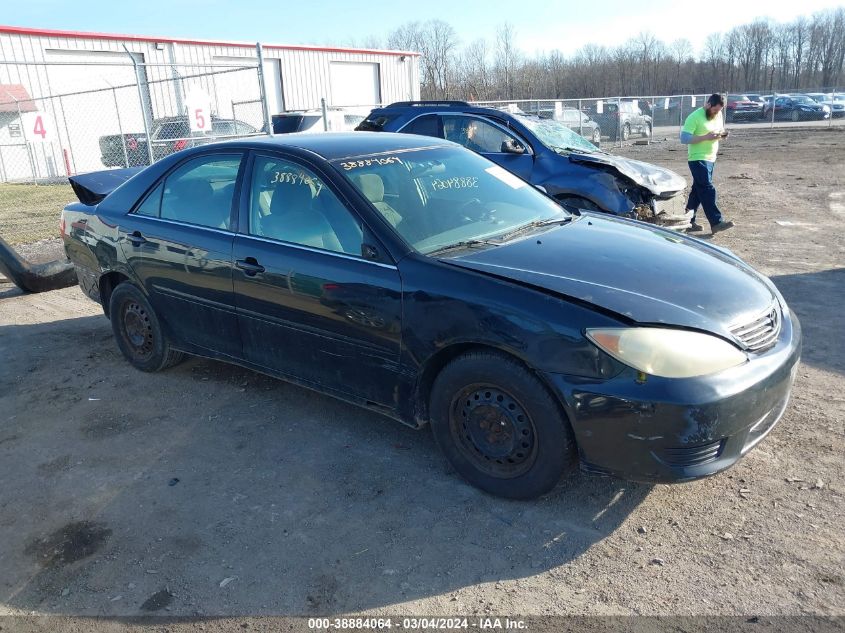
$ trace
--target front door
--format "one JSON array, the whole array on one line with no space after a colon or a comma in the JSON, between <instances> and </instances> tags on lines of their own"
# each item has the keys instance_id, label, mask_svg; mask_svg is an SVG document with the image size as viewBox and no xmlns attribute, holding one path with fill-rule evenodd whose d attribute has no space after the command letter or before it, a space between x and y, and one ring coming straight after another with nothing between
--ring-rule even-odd
<instances>
[{"instance_id":1,"label":"front door","mask_svg":"<svg viewBox=\"0 0 845 633\"><path fill-rule=\"evenodd\" d=\"M144 287L154 308L175 340L197 346L206 351L237 358L241 353L232 286L233 204L234 192L242 157L239 153L228 152L204 155L188 161L169 173L119 225L120 243L128 264Z\"/></svg>"},{"instance_id":2,"label":"front door","mask_svg":"<svg viewBox=\"0 0 845 633\"><path fill-rule=\"evenodd\" d=\"M401 319L401 285L398 271L394 265L370 261L362 257L362 244L372 241L364 224L317 172L294 159L273 155L256 155L248 172L249 190L244 194L240 235L235 238L233 255L235 297L245 358L253 363L318 387L362 398L381 405L393 406L399 366Z\"/></svg>"},{"instance_id":3,"label":"front door","mask_svg":"<svg viewBox=\"0 0 845 633\"><path fill-rule=\"evenodd\" d=\"M479 117L466 115L442 115L444 137L482 155L525 180L530 181L533 165L533 156L527 144L497 124ZM522 153L517 153L517 148L522 148Z\"/></svg>"}]
</instances>

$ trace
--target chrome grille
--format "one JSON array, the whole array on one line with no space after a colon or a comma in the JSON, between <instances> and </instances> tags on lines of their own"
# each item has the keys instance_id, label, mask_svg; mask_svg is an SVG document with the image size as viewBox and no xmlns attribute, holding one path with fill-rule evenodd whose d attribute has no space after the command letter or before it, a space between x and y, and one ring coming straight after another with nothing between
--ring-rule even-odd
<instances>
[{"instance_id":1,"label":"chrome grille","mask_svg":"<svg viewBox=\"0 0 845 633\"><path fill-rule=\"evenodd\" d=\"M751 321L730 328L731 333L747 350L756 352L767 348L774 344L780 332L781 323L779 306L775 305L770 310Z\"/></svg>"}]
</instances>

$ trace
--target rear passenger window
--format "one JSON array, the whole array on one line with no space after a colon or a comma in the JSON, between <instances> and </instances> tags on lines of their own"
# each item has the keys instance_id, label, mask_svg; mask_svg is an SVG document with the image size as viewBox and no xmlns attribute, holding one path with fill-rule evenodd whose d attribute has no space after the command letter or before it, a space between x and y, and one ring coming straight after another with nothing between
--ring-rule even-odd
<instances>
[{"instance_id":1,"label":"rear passenger window","mask_svg":"<svg viewBox=\"0 0 845 633\"><path fill-rule=\"evenodd\" d=\"M136 214L183 222L207 227L227 230L231 228L231 212L235 186L241 159L240 155L217 155L196 158L182 165L169 175L135 210Z\"/></svg>"},{"instance_id":2,"label":"rear passenger window","mask_svg":"<svg viewBox=\"0 0 845 633\"><path fill-rule=\"evenodd\" d=\"M438 119L437 115L426 115L417 118L401 130L402 133L412 134L436 137L443 137L440 132Z\"/></svg>"}]
</instances>

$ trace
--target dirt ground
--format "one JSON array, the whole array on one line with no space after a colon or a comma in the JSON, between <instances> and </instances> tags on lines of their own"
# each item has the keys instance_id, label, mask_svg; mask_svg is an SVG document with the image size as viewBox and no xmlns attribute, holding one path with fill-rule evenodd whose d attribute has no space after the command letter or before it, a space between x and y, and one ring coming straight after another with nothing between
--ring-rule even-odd
<instances>
[{"instance_id":1,"label":"dirt ground","mask_svg":"<svg viewBox=\"0 0 845 633\"><path fill-rule=\"evenodd\" d=\"M107 319L76 287L28 297L7 283L0 288L0 614L137 615L385 614L786 615L845 615L845 344L845 129L751 129L738 129L724 145L715 173L722 208L738 227L713 238L773 278L804 325L805 347L792 402L783 420L765 441L729 472L690 484L649 486L577 474L537 502L509 502L488 496L463 483L443 460L428 431L417 432L353 406L230 365L195 359L164 373L149 375L133 370L119 355ZM622 149L625 155L671 167L688 178L685 151L676 141L659 138L653 144ZM705 283L690 269L689 283Z\"/></svg>"}]
</instances>

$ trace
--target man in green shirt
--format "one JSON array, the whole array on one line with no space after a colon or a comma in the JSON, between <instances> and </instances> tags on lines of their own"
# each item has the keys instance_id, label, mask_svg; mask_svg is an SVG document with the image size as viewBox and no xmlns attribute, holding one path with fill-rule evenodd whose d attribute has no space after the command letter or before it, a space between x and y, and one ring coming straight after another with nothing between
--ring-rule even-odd
<instances>
[{"instance_id":1,"label":"man in green shirt","mask_svg":"<svg viewBox=\"0 0 845 633\"><path fill-rule=\"evenodd\" d=\"M712 94L705 103L704 107L696 109L686 119L680 135L681 142L688 145L688 163L693 179L693 183L686 209L693 212L690 231L701 231L702 227L694 221L697 208L701 205L710 224L712 234L735 226L732 221L724 220L716 202L716 191L712 181L713 170L717 156L719 139L726 138L728 134L725 130L722 110L725 104L724 99L721 94Z\"/></svg>"}]
</instances>

